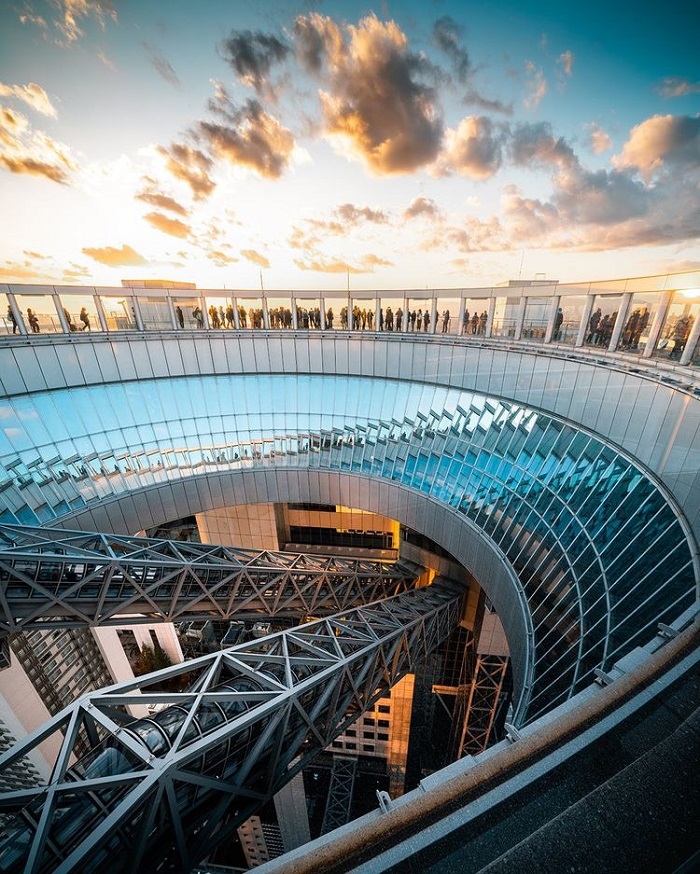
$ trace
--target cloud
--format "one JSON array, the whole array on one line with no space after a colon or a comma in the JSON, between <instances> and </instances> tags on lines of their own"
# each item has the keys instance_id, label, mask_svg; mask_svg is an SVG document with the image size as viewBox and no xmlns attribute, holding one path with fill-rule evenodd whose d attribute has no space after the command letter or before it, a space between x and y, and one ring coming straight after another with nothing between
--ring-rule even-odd
<instances>
[{"instance_id":1,"label":"cloud","mask_svg":"<svg viewBox=\"0 0 700 874\"><path fill-rule=\"evenodd\" d=\"M442 144L443 122L435 91L425 80L435 78L435 71L425 58L409 51L406 36L395 22L381 22L373 15L366 16L357 26L345 25L343 30L327 17L314 13L297 18L294 29L299 58L306 70L317 75L323 86L319 94L325 134L343 143L351 156L362 160L370 171L378 175L408 173L434 161Z\"/></svg>"},{"instance_id":2,"label":"cloud","mask_svg":"<svg viewBox=\"0 0 700 874\"><path fill-rule=\"evenodd\" d=\"M181 216L185 217L189 215L189 210L173 198L158 191L155 187L155 181L149 177L143 177L146 184L146 188L135 195L135 199L142 201L158 208L167 210Z\"/></svg>"},{"instance_id":3,"label":"cloud","mask_svg":"<svg viewBox=\"0 0 700 874\"><path fill-rule=\"evenodd\" d=\"M435 22L432 35L433 42L451 61L457 80L463 84L467 81L471 66L468 54L460 44L463 28L453 19L449 16L443 16Z\"/></svg>"},{"instance_id":4,"label":"cloud","mask_svg":"<svg viewBox=\"0 0 700 874\"><path fill-rule=\"evenodd\" d=\"M393 262L377 255L372 253L368 253L362 257L362 263L368 270L373 271L375 267L391 266L395 266Z\"/></svg>"},{"instance_id":5,"label":"cloud","mask_svg":"<svg viewBox=\"0 0 700 874\"><path fill-rule=\"evenodd\" d=\"M32 129L26 116L8 107L0 106L0 166L14 173L39 176L61 184L69 184L72 173L79 167L66 145L53 139L41 131L36 131Z\"/></svg>"},{"instance_id":6,"label":"cloud","mask_svg":"<svg viewBox=\"0 0 700 874\"><path fill-rule=\"evenodd\" d=\"M155 228L163 233L183 239L189 237L191 233L191 228L187 224L157 212L152 212L145 215L144 219Z\"/></svg>"},{"instance_id":7,"label":"cloud","mask_svg":"<svg viewBox=\"0 0 700 874\"><path fill-rule=\"evenodd\" d=\"M109 20L116 22L117 16L110 0L52 0L51 7L57 11L52 23L60 35L59 44L69 45L80 39L84 34L82 27L82 21L90 18L94 19L103 30ZM43 32L48 32L49 26L45 18L35 13L27 3L25 10L18 15L21 23L39 27Z\"/></svg>"},{"instance_id":8,"label":"cloud","mask_svg":"<svg viewBox=\"0 0 700 874\"><path fill-rule=\"evenodd\" d=\"M36 111L42 114L53 118L57 118L57 112L44 89L40 85L31 82L24 86L18 85L6 85L0 81L0 97L8 97L17 99L22 101Z\"/></svg>"},{"instance_id":9,"label":"cloud","mask_svg":"<svg viewBox=\"0 0 700 874\"><path fill-rule=\"evenodd\" d=\"M494 112L498 112L508 116L513 115L513 103L506 104L499 100L486 98L481 95L473 88L469 88L465 93L462 99L463 105L469 105L476 106L486 111Z\"/></svg>"},{"instance_id":10,"label":"cloud","mask_svg":"<svg viewBox=\"0 0 700 874\"><path fill-rule=\"evenodd\" d=\"M241 255L249 261L258 265L264 268L270 268L270 261L265 256L253 249L241 249Z\"/></svg>"},{"instance_id":11,"label":"cloud","mask_svg":"<svg viewBox=\"0 0 700 874\"><path fill-rule=\"evenodd\" d=\"M198 149L182 144L172 144L169 148L163 147L158 147L158 151L166 160L166 168L177 179L186 183L192 191L196 200L200 200L209 196L215 188L216 184L209 175L213 165L212 159Z\"/></svg>"},{"instance_id":12,"label":"cloud","mask_svg":"<svg viewBox=\"0 0 700 874\"><path fill-rule=\"evenodd\" d=\"M537 69L534 63L528 60L525 64L526 76L526 86L528 93L523 102L524 108L533 110L538 107L547 90L547 84L542 69Z\"/></svg>"},{"instance_id":13,"label":"cloud","mask_svg":"<svg viewBox=\"0 0 700 874\"><path fill-rule=\"evenodd\" d=\"M568 50L560 54L557 60L557 64L560 66L564 76L571 77L573 68L574 58L573 52Z\"/></svg>"},{"instance_id":14,"label":"cloud","mask_svg":"<svg viewBox=\"0 0 700 874\"><path fill-rule=\"evenodd\" d=\"M656 86L655 91L664 97L669 99L681 97L696 93L700 93L700 82L696 82L680 77L671 76L663 78L660 83Z\"/></svg>"},{"instance_id":15,"label":"cloud","mask_svg":"<svg viewBox=\"0 0 700 874\"><path fill-rule=\"evenodd\" d=\"M440 217L440 212L435 202L431 199L420 196L415 198L407 208L403 212L403 218L407 220L419 217L427 217L433 219Z\"/></svg>"},{"instance_id":16,"label":"cloud","mask_svg":"<svg viewBox=\"0 0 700 874\"><path fill-rule=\"evenodd\" d=\"M269 91L269 75L273 65L283 62L290 52L290 48L276 37L259 31L253 32L249 30L239 31L234 30L222 43L220 49L222 56L242 83L254 88L259 95Z\"/></svg>"},{"instance_id":17,"label":"cloud","mask_svg":"<svg viewBox=\"0 0 700 874\"><path fill-rule=\"evenodd\" d=\"M447 129L444 149L439 159L436 172L440 175L449 175L453 172L473 179L484 180L494 175L503 163L503 149L506 138L506 130L495 125L487 116L468 116L461 120L456 130Z\"/></svg>"},{"instance_id":18,"label":"cloud","mask_svg":"<svg viewBox=\"0 0 700 874\"><path fill-rule=\"evenodd\" d=\"M594 122L589 126L590 132L590 143L592 151L596 154L601 154L612 147L612 138Z\"/></svg>"},{"instance_id":19,"label":"cloud","mask_svg":"<svg viewBox=\"0 0 700 874\"><path fill-rule=\"evenodd\" d=\"M338 260L322 260L313 259L306 261L299 259L295 259L294 262L299 269L306 272L315 272L333 274L357 274L364 273L369 271L358 268L351 265L344 261Z\"/></svg>"},{"instance_id":20,"label":"cloud","mask_svg":"<svg viewBox=\"0 0 700 874\"><path fill-rule=\"evenodd\" d=\"M273 179L281 177L290 163L295 144L293 134L265 111L259 101L252 99L239 108L235 107L227 97L219 96L217 100L210 101L210 107L216 111L224 123L200 121L197 128L199 135L205 142L213 155L235 164L249 167L265 178Z\"/></svg>"},{"instance_id":21,"label":"cloud","mask_svg":"<svg viewBox=\"0 0 700 874\"><path fill-rule=\"evenodd\" d=\"M102 264L113 267L134 266L141 266L147 264L147 260L130 246L124 244L118 249L114 247L90 248L83 248L82 253Z\"/></svg>"},{"instance_id":22,"label":"cloud","mask_svg":"<svg viewBox=\"0 0 700 874\"><path fill-rule=\"evenodd\" d=\"M636 169L647 182L664 170L679 168L698 171L700 167L700 116L692 116L655 115L634 127L619 156L612 159L615 167Z\"/></svg>"},{"instance_id":23,"label":"cloud","mask_svg":"<svg viewBox=\"0 0 700 874\"><path fill-rule=\"evenodd\" d=\"M176 88L180 88L181 84L178 76L171 64L165 57L159 54L147 41L142 44L152 65L164 80Z\"/></svg>"},{"instance_id":24,"label":"cloud","mask_svg":"<svg viewBox=\"0 0 700 874\"><path fill-rule=\"evenodd\" d=\"M387 214L381 210L374 210L369 207L357 207L353 204L345 203L336 208L334 212L342 221L349 225L356 225L362 222L385 224L388 220Z\"/></svg>"},{"instance_id":25,"label":"cloud","mask_svg":"<svg viewBox=\"0 0 700 874\"><path fill-rule=\"evenodd\" d=\"M577 163L577 159L572 149L563 138L554 136L551 126L547 121L536 123L522 123L517 125L512 135L510 143L510 151L513 162L516 166L563 168Z\"/></svg>"},{"instance_id":26,"label":"cloud","mask_svg":"<svg viewBox=\"0 0 700 874\"><path fill-rule=\"evenodd\" d=\"M101 49L97 51L97 55L98 59L105 67L115 73L117 69L116 64L115 64Z\"/></svg>"},{"instance_id":27,"label":"cloud","mask_svg":"<svg viewBox=\"0 0 700 874\"><path fill-rule=\"evenodd\" d=\"M224 252L220 249L211 249L206 252L208 258L218 267L225 267L231 264L236 263L240 260L236 257Z\"/></svg>"}]
</instances>

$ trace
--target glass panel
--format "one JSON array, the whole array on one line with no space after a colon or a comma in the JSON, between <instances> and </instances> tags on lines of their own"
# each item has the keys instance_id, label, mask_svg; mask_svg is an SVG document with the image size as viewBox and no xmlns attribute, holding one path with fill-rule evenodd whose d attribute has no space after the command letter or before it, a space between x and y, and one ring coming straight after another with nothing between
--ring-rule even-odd
<instances>
[{"instance_id":1,"label":"glass panel","mask_svg":"<svg viewBox=\"0 0 700 874\"><path fill-rule=\"evenodd\" d=\"M142 318L143 324L145 330L172 330L172 324L168 302L165 296L155 296L151 295L145 296L138 295L137 298Z\"/></svg>"},{"instance_id":2,"label":"glass panel","mask_svg":"<svg viewBox=\"0 0 700 874\"><path fill-rule=\"evenodd\" d=\"M465 308L462 325L462 333L466 335L484 335L488 319L488 299L465 299Z\"/></svg>"},{"instance_id":3,"label":"glass panel","mask_svg":"<svg viewBox=\"0 0 700 874\"><path fill-rule=\"evenodd\" d=\"M492 336L497 337L513 337L515 334L515 330L520 302L520 297L499 297L496 300L492 330Z\"/></svg>"},{"instance_id":4,"label":"glass panel","mask_svg":"<svg viewBox=\"0 0 700 874\"><path fill-rule=\"evenodd\" d=\"M292 306L292 301L291 297L272 297L267 300L270 328L275 329L293 329Z\"/></svg>"},{"instance_id":5,"label":"glass panel","mask_svg":"<svg viewBox=\"0 0 700 874\"><path fill-rule=\"evenodd\" d=\"M677 292L669 309L666 318L661 330L655 352L654 357L663 358L676 361L680 359L695 321L700 315L700 300L693 301L692 297L698 297L698 292ZM685 293L691 296L686 298Z\"/></svg>"},{"instance_id":6,"label":"glass panel","mask_svg":"<svg viewBox=\"0 0 700 874\"><path fill-rule=\"evenodd\" d=\"M130 297L105 296L101 296L101 300L107 324L108 331L131 330L135 330L137 326L132 300Z\"/></svg>"},{"instance_id":7,"label":"glass panel","mask_svg":"<svg viewBox=\"0 0 700 874\"><path fill-rule=\"evenodd\" d=\"M455 334L459 333L458 314L459 314L460 300L458 297L439 297L437 301L437 312L438 324L436 329L438 333L444 333Z\"/></svg>"},{"instance_id":8,"label":"glass panel","mask_svg":"<svg viewBox=\"0 0 700 874\"><path fill-rule=\"evenodd\" d=\"M432 303L431 298L408 298L408 319L407 330L416 332L420 331L427 332L430 328L430 322Z\"/></svg>"},{"instance_id":9,"label":"glass panel","mask_svg":"<svg viewBox=\"0 0 700 874\"><path fill-rule=\"evenodd\" d=\"M573 346L576 343L587 299L586 295L560 296L560 311L555 322L555 328L552 338L552 342L558 342Z\"/></svg>"},{"instance_id":10,"label":"glass panel","mask_svg":"<svg viewBox=\"0 0 700 874\"><path fill-rule=\"evenodd\" d=\"M397 331L401 330L401 319L403 318L404 298L401 296L388 297L382 296L379 302L380 306L380 316L378 329L388 331Z\"/></svg>"},{"instance_id":11,"label":"glass panel","mask_svg":"<svg viewBox=\"0 0 700 874\"><path fill-rule=\"evenodd\" d=\"M239 325L241 329L259 329L264 328L262 301L261 297L253 299L237 297L239 320Z\"/></svg>"},{"instance_id":12,"label":"glass panel","mask_svg":"<svg viewBox=\"0 0 700 874\"><path fill-rule=\"evenodd\" d=\"M3 293L0 293L0 331L3 333L19 333L19 329L15 323L15 319L10 307L7 295Z\"/></svg>"},{"instance_id":13,"label":"glass panel","mask_svg":"<svg viewBox=\"0 0 700 874\"><path fill-rule=\"evenodd\" d=\"M297 316L297 325L298 329L321 329L320 299L310 299L296 298Z\"/></svg>"},{"instance_id":14,"label":"glass panel","mask_svg":"<svg viewBox=\"0 0 700 874\"><path fill-rule=\"evenodd\" d=\"M545 336L549 315L552 298L540 297L531 297L526 299L526 304L525 315L522 332L522 339L534 340L542 342Z\"/></svg>"},{"instance_id":15,"label":"glass panel","mask_svg":"<svg viewBox=\"0 0 700 874\"><path fill-rule=\"evenodd\" d=\"M93 295L60 295L61 306L71 332L102 330L97 314Z\"/></svg>"},{"instance_id":16,"label":"glass panel","mask_svg":"<svg viewBox=\"0 0 700 874\"><path fill-rule=\"evenodd\" d=\"M617 317L621 300L621 295L595 295L592 312L589 321L588 330L585 340L586 344L608 347L610 342Z\"/></svg>"},{"instance_id":17,"label":"glass panel","mask_svg":"<svg viewBox=\"0 0 700 874\"><path fill-rule=\"evenodd\" d=\"M198 320L196 312L201 306L199 298L195 296L190 296L186 297L180 296L174 296L172 299L175 312L176 322L178 329L194 329L200 326ZM233 311L231 307L231 319L233 319Z\"/></svg>"},{"instance_id":18,"label":"glass panel","mask_svg":"<svg viewBox=\"0 0 700 874\"><path fill-rule=\"evenodd\" d=\"M209 322L210 329L221 329L227 327L227 319L226 314L229 307L234 305L231 297L221 296L214 296L206 295L205 301ZM231 317L231 323L234 324L233 319L233 312L228 313ZM259 316L262 323L262 309Z\"/></svg>"},{"instance_id":19,"label":"glass panel","mask_svg":"<svg viewBox=\"0 0 700 874\"><path fill-rule=\"evenodd\" d=\"M29 333L60 333L62 330L52 295L25 295L16 294L16 301L23 317Z\"/></svg>"},{"instance_id":20,"label":"glass panel","mask_svg":"<svg viewBox=\"0 0 700 874\"><path fill-rule=\"evenodd\" d=\"M359 298L353 297L351 301L352 311L352 330L371 330L375 329L375 322L377 301L373 298Z\"/></svg>"},{"instance_id":21,"label":"glass panel","mask_svg":"<svg viewBox=\"0 0 700 874\"><path fill-rule=\"evenodd\" d=\"M618 346L618 350L642 353L647 345L649 332L660 304L662 296L662 292L647 292L633 295L630 305L626 322L620 337Z\"/></svg>"}]
</instances>

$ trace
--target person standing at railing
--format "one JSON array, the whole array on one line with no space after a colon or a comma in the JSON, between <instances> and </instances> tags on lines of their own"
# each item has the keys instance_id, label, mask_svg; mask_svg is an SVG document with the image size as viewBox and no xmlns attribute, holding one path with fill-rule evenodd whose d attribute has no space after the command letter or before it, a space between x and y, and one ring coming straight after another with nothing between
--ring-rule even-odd
<instances>
[{"instance_id":1,"label":"person standing at railing","mask_svg":"<svg viewBox=\"0 0 700 874\"><path fill-rule=\"evenodd\" d=\"M40 331L39 323L38 318L32 309L28 308L27 311L28 321L30 326L33 333L39 333Z\"/></svg>"},{"instance_id":2,"label":"person standing at railing","mask_svg":"<svg viewBox=\"0 0 700 874\"><path fill-rule=\"evenodd\" d=\"M8 322L12 324L12 332L14 335L17 331L17 325L13 310L10 304L8 304L7 309L7 318Z\"/></svg>"},{"instance_id":3,"label":"person standing at railing","mask_svg":"<svg viewBox=\"0 0 700 874\"><path fill-rule=\"evenodd\" d=\"M79 314L79 318L82 323L82 327L81 330L86 330L91 331L91 327L89 317L85 307L82 307Z\"/></svg>"},{"instance_id":4,"label":"person standing at railing","mask_svg":"<svg viewBox=\"0 0 700 874\"><path fill-rule=\"evenodd\" d=\"M180 306L178 304L175 308L177 321L179 325L180 329L184 329L184 315Z\"/></svg>"}]
</instances>

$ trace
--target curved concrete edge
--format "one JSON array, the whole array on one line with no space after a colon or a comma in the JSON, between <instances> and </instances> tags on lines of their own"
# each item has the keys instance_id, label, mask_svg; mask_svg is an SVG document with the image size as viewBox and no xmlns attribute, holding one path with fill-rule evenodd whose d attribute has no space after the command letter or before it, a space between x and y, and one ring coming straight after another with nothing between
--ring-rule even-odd
<instances>
[{"instance_id":1,"label":"curved concrete edge","mask_svg":"<svg viewBox=\"0 0 700 874\"><path fill-rule=\"evenodd\" d=\"M462 759L437 774L426 791L424 784L390 805L384 812L375 811L298 849L259 867L260 874L329 874L333 871L354 871L352 859L364 854L369 858L378 844L394 837L397 843L420 830L418 823L442 817L447 806L466 805L478 799L485 787L498 787L535 761L560 749L563 743L580 735L583 730L619 713L624 704L638 694L646 701L645 690L689 656L697 660L700 641L700 614L696 614L689 627L644 658L638 665L604 688L595 686L585 690L561 708L529 726L528 733L513 743L503 742L480 756ZM381 871L376 860L361 869Z\"/></svg>"}]
</instances>

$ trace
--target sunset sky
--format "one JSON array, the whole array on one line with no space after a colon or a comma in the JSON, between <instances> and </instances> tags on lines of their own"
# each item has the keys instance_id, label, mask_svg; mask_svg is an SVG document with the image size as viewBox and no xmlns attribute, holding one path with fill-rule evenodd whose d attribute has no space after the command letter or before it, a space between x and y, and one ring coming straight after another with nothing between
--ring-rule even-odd
<instances>
[{"instance_id":1,"label":"sunset sky","mask_svg":"<svg viewBox=\"0 0 700 874\"><path fill-rule=\"evenodd\" d=\"M3 0L0 8L0 282L119 285L121 278L165 278L210 287L292 289L465 287L496 284L520 276L577 281L700 268L700 60L695 3L553 2L417 0L378 3L242 0Z\"/></svg>"}]
</instances>

